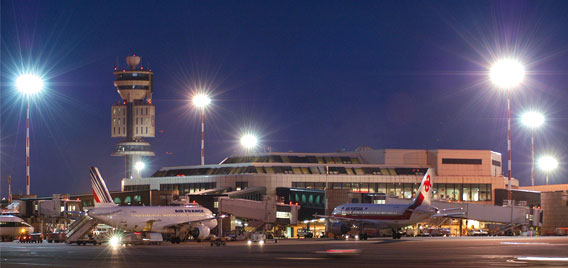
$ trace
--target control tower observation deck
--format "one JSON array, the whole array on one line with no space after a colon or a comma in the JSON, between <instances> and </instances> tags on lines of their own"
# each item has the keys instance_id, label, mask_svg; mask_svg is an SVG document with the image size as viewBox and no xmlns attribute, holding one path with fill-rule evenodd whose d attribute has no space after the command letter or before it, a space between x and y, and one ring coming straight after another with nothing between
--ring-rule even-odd
<instances>
[{"instance_id":1,"label":"control tower observation deck","mask_svg":"<svg viewBox=\"0 0 568 268\"><path fill-rule=\"evenodd\" d=\"M120 95L122 102L112 105L111 118L112 116L111 129L111 134L113 138L125 138L125 140L117 144L111 156L125 156L125 178L140 178L140 172L135 170L136 163L142 160L142 157L155 155L151 148L150 143L143 141L143 137L155 137L155 107L152 103L153 83L153 72L142 67L138 67L140 60L139 56L134 55L126 57L126 61L129 69L118 70L115 66L114 74L115 78L114 85Z\"/></svg>"}]
</instances>

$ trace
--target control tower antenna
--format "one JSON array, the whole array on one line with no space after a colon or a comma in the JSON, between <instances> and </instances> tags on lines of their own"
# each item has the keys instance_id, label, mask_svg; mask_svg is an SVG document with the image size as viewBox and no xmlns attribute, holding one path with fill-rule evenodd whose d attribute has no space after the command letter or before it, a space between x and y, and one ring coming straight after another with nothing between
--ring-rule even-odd
<instances>
[{"instance_id":1,"label":"control tower antenna","mask_svg":"<svg viewBox=\"0 0 568 268\"><path fill-rule=\"evenodd\" d=\"M114 85L122 100L122 102L112 106L111 117L111 136L114 138L125 138L125 140L117 144L112 154L114 156L125 156L125 178L136 178L140 177L140 173L135 171L135 164L140 161L145 156L156 156L151 149L150 143L143 141L144 137L155 137L155 107L152 103L153 83L153 72L138 67L140 61L140 57L134 54L125 58L129 69L119 70L115 69L114 74L115 78Z\"/></svg>"}]
</instances>

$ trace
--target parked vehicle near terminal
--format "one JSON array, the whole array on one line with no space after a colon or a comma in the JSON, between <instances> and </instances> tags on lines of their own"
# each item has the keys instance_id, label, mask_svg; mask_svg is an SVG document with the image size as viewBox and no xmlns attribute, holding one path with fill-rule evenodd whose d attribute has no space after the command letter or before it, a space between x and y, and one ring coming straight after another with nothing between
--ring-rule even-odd
<instances>
[{"instance_id":1,"label":"parked vehicle near terminal","mask_svg":"<svg viewBox=\"0 0 568 268\"><path fill-rule=\"evenodd\" d=\"M58 229L54 231L49 233L48 233L46 238L49 244L54 242L57 243L65 242L66 238L66 233L64 230Z\"/></svg>"},{"instance_id":2,"label":"parked vehicle near terminal","mask_svg":"<svg viewBox=\"0 0 568 268\"><path fill-rule=\"evenodd\" d=\"M43 234L41 233L31 233L30 236L29 242L32 243L42 243L43 241Z\"/></svg>"},{"instance_id":3,"label":"parked vehicle near terminal","mask_svg":"<svg viewBox=\"0 0 568 268\"><path fill-rule=\"evenodd\" d=\"M568 235L568 227L557 227L559 228L555 228L555 230L554 234L558 236L564 236Z\"/></svg>"},{"instance_id":4,"label":"parked vehicle near terminal","mask_svg":"<svg viewBox=\"0 0 568 268\"><path fill-rule=\"evenodd\" d=\"M468 232L468 236L489 236L489 235L488 231L481 229L470 229Z\"/></svg>"},{"instance_id":5,"label":"parked vehicle near terminal","mask_svg":"<svg viewBox=\"0 0 568 268\"><path fill-rule=\"evenodd\" d=\"M18 241L21 243L29 243L31 239L31 235L29 233L25 232L26 233L21 233L18 237Z\"/></svg>"},{"instance_id":6,"label":"parked vehicle near terminal","mask_svg":"<svg viewBox=\"0 0 568 268\"><path fill-rule=\"evenodd\" d=\"M451 232L450 228L441 228L439 229L438 230L438 235L441 236L451 236Z\"/></svg>"},{"instance_id":7,"label":"parked vehicle near terminal","mask_svg":"<svg viewBox=\"0 0 568 268\"><path fill-rule=\"evenodd\" d=\"M266 238L265 234L258 232L256 233L251 234L250 238L247 243L250 245L254 243L257 243L261 245L265 243Z\"/></svg>"},{"instance_id":8,"label":"parked vehicle near terminal","mask_svg":"<svg viewBox=\"0 0 568 268\"><path fill-rule=\"evenodd\" d=\"M0 233L1 241L12 241L18 238L19 240L20 235L24 233L28 234L33 232L34 228L29 224L24 221L20 218L12 215L0 215Z\"/></svg>"},{"instance_id":9,"label":"parked vehicle near terminal","mask_svg":"<svg viewBox=\"0 0 568 268\"><path fill-rule=\"evenodd\" d=\"M210 241L212 242L210 243L211 247L216 246L226 246L226 238L218 238Z\"/></svg>"},{"instance_id":10,"label":"parked vehicle near terminal","mask_svg":"<svg viewBox=\"0 0 568 268\"><path fill-rule=\"evenodd\" d=\"M297 233L297 237L300 238L300 237L309 238L313 238L313 232L311 230L304 228L300 228L302 229L298 229Z\"/></svg>"},{"instance_id":11,"label":"parked vehicle near terminal","mask_svg":"<svg viewBox=\"0 0 568 268\"><path fill-rule=\"evenodd\" d=\"M125 244L142 245L155 244L160 245L163 241L163 237L161 233L149 233L138 232L134 232L130 233L124 233L120 243Z\"/></svg>"}]
</instances>

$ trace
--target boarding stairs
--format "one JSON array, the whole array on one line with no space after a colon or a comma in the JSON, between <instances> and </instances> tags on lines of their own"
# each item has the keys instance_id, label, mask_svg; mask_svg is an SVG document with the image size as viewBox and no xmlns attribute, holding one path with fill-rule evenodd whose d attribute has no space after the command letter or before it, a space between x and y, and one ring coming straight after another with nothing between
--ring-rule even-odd
<instances>
[{"instance_id":1,"label":"boarding stairs","mask_svg":"<svg viewBox=\"0 0 568 268\"><path fill-rule=\"evenodd\" d=\"M68 229L67 234L67 238L66 243L73 243L82 238L98 224L97 220L86 215L83 215L83 216L71 224Z\"/></svg>"}]
</instances>

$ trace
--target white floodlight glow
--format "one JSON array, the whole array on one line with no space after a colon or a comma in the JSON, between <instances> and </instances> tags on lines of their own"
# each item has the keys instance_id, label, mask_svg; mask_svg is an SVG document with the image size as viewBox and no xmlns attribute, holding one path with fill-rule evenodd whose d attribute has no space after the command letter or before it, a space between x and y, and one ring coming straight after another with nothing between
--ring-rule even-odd
<instances>
[{"instance_id":1,"label":"white floodlight glow","mask_svg":"<svg viewBox=\"0 0 568 268\"><path fill-rule=\"evenodd\" d=\"M494 63L490 70L490 79L493 84L497 87L503 89L511 89L517 86L521 83L523 79L525 74L525 70L523 66L519 61L512 59L503 59Z\"/></svg>"},{"instance_id":2,"label":"white floodlight glow","mask_svg":"<svg viewBox=\"0 0 568 268\"><path fill-rule=\"evenodd\" d=\"M540 113L536 112L527 112L522 115L521 120L524 125L530 128L537 128L541 126L544 122L545 120L544 116Z\"/></svg>"},{"instance_id":3,"label":"white floodlight glow","mask_svg":"<svg viewBox=\"0 0 568 268\"><path fill-rule=\"evenodd\" d=\"M120 237L116 235L112 236L109 240L109 245L114 248L115 248L119 245L120 241Z\"/></svg>"},{"instance_id":4,"label":"white floodlight glow","mask_svg":"<svg viewBox=\"0 0 568 268\"><path fill-rule=\"evenodd\" d=\"M31 74L25 74L19 76L16 81L16 86L19 91L27 95L32 95L42 90L44 86L44 82L43 81L39 76Z\"/></svg>"},{"instance_id":5,"label":"white floodlight glow","mask_svg":"<svg viewBox=\"0 0 568 268\"><path fill-rule=\"evenodd\" d=\"M203 108L207 106L207 105L211 103L211 99L205 94L198 94L193 96L193 103L196 107Z\"/></svg>"},{"instance_id":6,"label":"white floodlight glow","mask_svg":"<svg viewBox=\"0 0 568 268\"><path fill-rule=\"evenodd\" d=\"M545 156L540 158L538 163L540 168L545 171L548 172L552 171L558 167L558 161L553 157L549 156Z\"/></svg>"},{"instance_id":7,"label":"white floodlight glow","mask_svg":"<svg viewBox=\"0 0 568 268\"><path fill-rule=\"evenodd\" d=\"M145 163L141 161L138 161L135 165L135 169L139 172L145 168Z\"/></svg>"},{"instance_id":8,"label":"white floodlight glow","mask_svg":"<svg viewBox=\"0 0 568 268\"><path fill-rule=\"evenodd\" d=\"M257 144L258 140L256 136L249 134L245 134L247 135L242 136L240 140L241 145L246 149L250 149L254 148Z\"/></svg>"}]
</instances>

